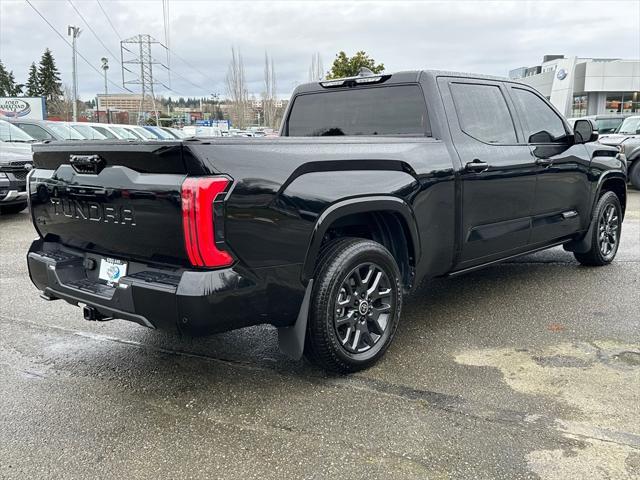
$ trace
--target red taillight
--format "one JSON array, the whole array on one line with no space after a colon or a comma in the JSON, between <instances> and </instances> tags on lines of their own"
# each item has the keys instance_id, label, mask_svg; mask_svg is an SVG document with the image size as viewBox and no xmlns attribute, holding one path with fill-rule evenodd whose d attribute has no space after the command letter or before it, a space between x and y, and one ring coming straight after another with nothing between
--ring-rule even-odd
<instances>
[{"instance_id":1,"label":"red taillight","mask_svg":"<svg viewBox=\"0 0 640 480\"><path fill-rule=\"evenodd\" d=\"M214 217L214 203L217 195L224 191L229 183L228 178L218 177L189 177L183 182L181 195L182 199L183 228L186 250L190 261L193 266L208 267L214 267L227 266L233 263L233 258L229 253L218 248L216 244Z\"/></svg>"}]
</instances>

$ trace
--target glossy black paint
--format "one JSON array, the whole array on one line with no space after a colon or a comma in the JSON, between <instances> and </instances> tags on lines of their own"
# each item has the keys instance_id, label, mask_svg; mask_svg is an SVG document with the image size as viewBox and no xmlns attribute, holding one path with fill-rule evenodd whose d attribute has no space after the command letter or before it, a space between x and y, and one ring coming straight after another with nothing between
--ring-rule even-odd
<instances>
[{"instance_id":1,"label":"glossy black paint","mask_svg":"<svg viewBox=\"0 0 640 480\"><path fill-rule=\"evenodd\" d=\"M514 103L507 101L517 126L518 141L508 146L482 143L462 133L448 87L450 80L497 83L509 100L510 82L487 77L471 78L440 72L407 72L391 76L383 85L419 84L425 94L431 137L348 137L192 140L138 144L126 142L55 142L34 147L36 169L30 184L33 221L42 239L33 243L28 263L34 284L49 295L96 306L101 312L164 328L167 324L200 334L262 323L287 326L296 322L307 284L311 280L320 245L334 226L344 218L366 212L390 213L403 224L412 271L404 287L409 288L425 278L453 274L529 251L572 241L579 242L588 228L594 199L606 180L624 181L624 169L613 148L578 144L538 145L525 142ZM221 174L234 179L224 203L224 236L219 243L231 252L236 262L229 268L205 271L189 266L185 252L179 187L186 176ZM121 305L76 289L47 269L51 261L39 251L64 250L76 260L69 281L95 281L95 274L82 267L84 259L108 256L130 261L129 293L117 293ZM96 175L79 173L68 163L71 155L100 155L105 167ZM154 278L155 272L164 272L176 280L172 288L159 289L155 280L143 282L142 277ZM317 82L299 87L293 96L323 89ZM487 163L487 168L466 167L475 160ZM99 222L86 217L93 212L102 214Z\"/></svg>"}]
</instances>

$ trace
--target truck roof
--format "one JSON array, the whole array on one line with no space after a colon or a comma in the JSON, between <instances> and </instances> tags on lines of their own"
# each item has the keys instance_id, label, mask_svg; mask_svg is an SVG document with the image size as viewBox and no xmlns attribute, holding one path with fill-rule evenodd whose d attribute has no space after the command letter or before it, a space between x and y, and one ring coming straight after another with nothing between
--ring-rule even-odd
<instances>
[{"instance_id":1,"label":"truck roof","mask_svg":"<svg viewBox=\"0 0 640 480\"><path fill-rule=\"evenodd\" d=\"M499 81L503 82L520 83L504 77L470 73L441 70L410 70L390 73L373 74L373 76L390 76L384 83L386 85L393 84L418 82L421 77L426 76L438 77L442 76L474 79ZM323 91L327 89L321 85L325 80L302 84L295 88L294 93L305 93L315 91ZM341 79L331 79L336 81Z\"/></svg>"}]
</instances>

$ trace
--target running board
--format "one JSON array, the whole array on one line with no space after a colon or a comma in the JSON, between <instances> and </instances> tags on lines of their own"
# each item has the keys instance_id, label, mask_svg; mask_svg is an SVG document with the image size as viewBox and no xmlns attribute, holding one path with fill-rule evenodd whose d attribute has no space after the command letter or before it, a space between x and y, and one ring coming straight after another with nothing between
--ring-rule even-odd
<instances>
[{"instance_id":1,"label":"running board","mask_svg":"<svg viewBox=\"0 0 640 480\"><path fill-rule=\"evenodd\" d=\"M560 241L530 250L512 255L502 258L488 262L475 266L452 272L446 275L446 277L453 277L475 271L492 265L497 264L516 258L565 244L571 241L571 239L565 239Z\"/></svg>"}]
</instances>

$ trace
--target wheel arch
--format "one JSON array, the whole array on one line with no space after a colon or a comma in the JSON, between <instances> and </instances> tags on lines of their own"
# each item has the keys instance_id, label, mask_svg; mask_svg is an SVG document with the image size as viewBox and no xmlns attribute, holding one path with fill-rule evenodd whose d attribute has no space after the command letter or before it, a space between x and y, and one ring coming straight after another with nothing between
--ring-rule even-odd
<instances>
[{"instance_id":1,"label":"wheel arch","mask_svg":"<svg viewBox=\"0 0 640 480\"><path fill-rule=\"evenodd\" d=\"M620 202L623 219L626 210L627 196L627 186L626 188L627 178L622 172L612 171L604 174L601 178L599 182L592 208L592 217L594 208L602 194L607 191L611 191L616 194Z\"/></svg>"},{"instance_id":2,"label":"wheel arch","mask_svg":"<svg viewBox=\"0 0 640 480\"><path fill-rule=\"evenodd\" d=\"M403 284L409 289L413 282L415 266L421 256L420 240L414 213L408 204L399 197L375 195L344 200L333 204L323 211L314 227L305 258L302 274L305 283L312 278L318 256L324 242L332 239L330 235L354 225L368 226L372 239L380 242L389 250L396 260L403 276ZM370 238L365 235L352 235Z\"/></svg>"}]
</instances>

